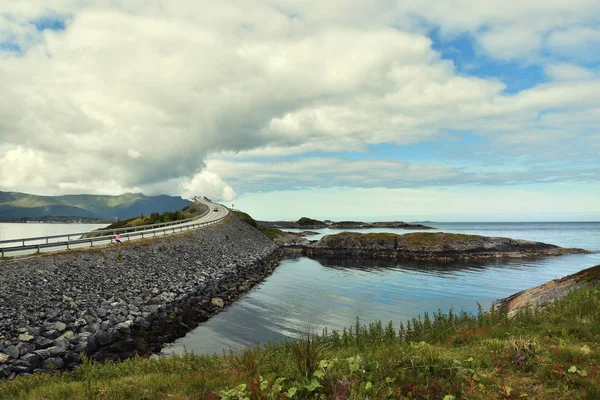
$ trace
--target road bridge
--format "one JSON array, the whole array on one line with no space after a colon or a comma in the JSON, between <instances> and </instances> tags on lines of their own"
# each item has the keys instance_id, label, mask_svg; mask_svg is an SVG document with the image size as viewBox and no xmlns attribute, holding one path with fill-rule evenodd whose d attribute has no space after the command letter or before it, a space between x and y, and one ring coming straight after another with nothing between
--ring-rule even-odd
<instances>
[{"instance_id":1,"label":"road bridge","mask_svg":"<svg viewBox=\"0 0 600 400\"><path fill-rule=\"evenodd\" d=\"M10 239L0 241L0 257L17 257L40 253L63 251L99 246L106 246L114 243L114 236L118 233L123 241L132 241L175 234L217 223L228 217L231 212L228 208L217 203L212 202L205 198L196 198L195 202L208 206L208 211L200 216L188 219L163 223L124 228L99 230L87 232L76 232L67 234L28 238Z\"/></svg>"}]
</instances>

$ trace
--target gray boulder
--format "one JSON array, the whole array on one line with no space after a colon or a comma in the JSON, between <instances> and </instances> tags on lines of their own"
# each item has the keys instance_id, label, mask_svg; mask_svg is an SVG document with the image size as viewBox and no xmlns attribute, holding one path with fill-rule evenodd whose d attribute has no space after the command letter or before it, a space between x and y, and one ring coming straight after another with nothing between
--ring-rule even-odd
<instances>
[{"instance_id":1,"label":"gray boulder","mask_svg":"<svg viewBox=\"0 0 600 400\"><path fill-rule=\"evenodd\" d=\"M12 345L10 346L9 346L3 350L3 353L7 355L11 358L15 359L19 357L20 356L20 352L18 348L16 346Z\"/></svg>"}]
</instances>

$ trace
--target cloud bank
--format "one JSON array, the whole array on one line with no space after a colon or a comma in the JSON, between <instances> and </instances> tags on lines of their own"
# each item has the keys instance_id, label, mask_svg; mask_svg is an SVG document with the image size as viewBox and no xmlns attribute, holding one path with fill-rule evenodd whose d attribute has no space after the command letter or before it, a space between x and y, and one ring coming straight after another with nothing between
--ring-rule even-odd
<instances>
[{"instance_id":1,"label":"cloud bank","mask_svg":"<svg viewBox=\"0 0 600 400\"><path fill-rule=\"evenodd\" d=\"M565 182L588 182L598 185L598 156L600 152L600 89L598 47L600 6L593 0L515 1L425 1L421 2L359 1L222 1L216 2L114 1L102 3L79 0L3 2L0 11L0 189L44 194L145 192L178 194L188 198L201 193L229 202L239 194L283 189L328 187L391 188L473 184L494 185ZM541 77L514 93L498 75L460 68L448 54L456 38L465 38L475 53L475 63L486 61L500 67L539 68ZM394 154L397 149L412 149L424 155ZM434 42L432 31L439 32L441 43Z\"/></svg>"}]
</instances>

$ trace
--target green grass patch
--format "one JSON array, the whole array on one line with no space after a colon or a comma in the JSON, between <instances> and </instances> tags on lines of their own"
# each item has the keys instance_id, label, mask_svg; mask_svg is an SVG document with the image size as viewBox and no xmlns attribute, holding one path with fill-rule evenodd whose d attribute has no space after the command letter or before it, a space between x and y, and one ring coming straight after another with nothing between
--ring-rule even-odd
<instances>
[{"instance_id":1,"label":"green grass patch","mask_svg":"<svg viewBox=\"0 0 600 400\"><path fill-rule=\"evenodd\" d=\"M320 220L313 219L306 217L301 217L297 222L298 225L305 226L313 226L317 225L325 227L327 225L322 221L318 221Z\"/></svg>"},{"instance_id":2,"label":"green grass patch","mask_svg":"<svg viewBox=\"0 0 600 400\"><path fill-rule=\"evenodd\" d=\"M374 241L394 241L398 235L393 233L369 233L347 232L343 232L329 236L332 238L339 237L351 238L359 240Z\"/></svg>"},{"instance_id":3,"label":"green grass patch","mask_svg":"<svg viewBox=\"0 0 600 400\"><path fill-rule=\"evenodd\" d=\"M286 236L286 233L285 233L281 230L277 228L270 228L260 227L260 225L258 229L271 239L274 240L279 237Z\"/></svg>"},{"instance_id":4,"label":"green grass patch","mask_svg":"<svg viewBox=\"0 0 600 400\"><path fill-rule=\"evenodd\" d=\"M399 236L399 243L411 246L437 246L452 243L465 243L473 240L482 238L482 236L461 234L430 232L419 232L413 233L404 234Z\"/></svg>"},{"instance_id":5,"label":"green grass patch","mask_svg":"<svg viewBox=\"0 0 600 400\"><path fill-rule=\"evenodd\" d=\"M102 229L104 230L124 228L155 224L167 222L171 222L191 218L196 214L191 213L191 211L188 207L187 212L180 210L173 212L165 212L161 214L157 213L152 213L149 215L131 218L129 219L118 221ZM198 210L194 208L195 211Z\"/></svg>"},{"instance_id":6,"label":"green grass patch","mask_svg":"<svg viewBox=\"0 0 600 400\"><path fill-rule=\"evenodd\" d=\"M263 233L272 240L282 236L286 236L286 233L277 228L270 228L259 226L253 218L249 214L239 211L233 211L234 215L242 221L253 227L257 229Z\"/></svg>"},{"instance_id":7,"label":"green grass patch","mask_svg":"<svg viewBox=\"0 0 600 400\"><path fill-rule=\"evenodd\" d=\"M136 358L122 362L101 364L86 360L72 372L24 376L0 383L0 399L166 399L485 399L599 399L600 386L600 289L583 288L576 291L544 309L520 311L511 319L501 310L473 314L448 312L426 313L398 326L376 322L365 325L357 320L355 325L342 330L306 336L300 340L269 344L211 356L187 354L155 359Z\"/></svg>"},{"instance_id":8,"label":"green grass patch","mask_svg":"<svg viewBox=\"0 0 600 400\"><path fill-rule=\"evenodd\" d=\"M237 218L251 226L258 229L258 225L254 219L248 214L244 212L240 211L233 211L233 213Z\"/></svg>"},{"instance_id":9,"label":"green grass patch","mask_svg":"<svg viewBox=\"0 0 600 400\"><path fill-rule=\"evenodd\" d=\"M578 282L588 282L588 283L600 281L600 265L599 265L592 267L579 272L579 273L575 274Z\"/></svg>"},{"instance_id":10,"label":"green grass patch","mask_svg":"<svg viewBox=\"0 0 600 400\"><path fill-rule=\"evenodd\" d=\"M367 240L371 240L378 241L382 240L387 241L391 241L395 240L398 235L393 233L365 233L367 234L363 234L363 238Z\"/></svg>"}]
</instances>

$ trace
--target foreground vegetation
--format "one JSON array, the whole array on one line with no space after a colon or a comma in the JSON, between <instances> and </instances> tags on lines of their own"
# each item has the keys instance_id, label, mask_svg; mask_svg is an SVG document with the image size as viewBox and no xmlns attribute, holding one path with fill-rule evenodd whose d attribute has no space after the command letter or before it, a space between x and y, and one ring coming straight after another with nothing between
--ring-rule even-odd
<instances>
[{"instance_id":1,"label":"foreground vegetation","mask_svg":"<svg viewBox=\"0 0 600 400\"><path fill-rule=\"evenodd\" d=\"M364 326L359 323L341 332L326 332L300 340L248 348L243 351L210 356L186 355L148 359L138 358L118 363L100 364L85 360L83 365L68 373L38 374L0 383L0 398L47 399L123 399L371 399L600 399L600 289L578 289L542 311L519 311L511 320L500 310L474 315L454 312L427 314L397 327L375 323Z\"/></svg>"}]
</instances>

